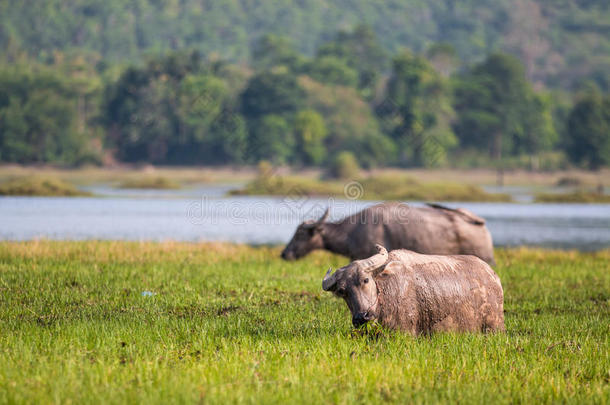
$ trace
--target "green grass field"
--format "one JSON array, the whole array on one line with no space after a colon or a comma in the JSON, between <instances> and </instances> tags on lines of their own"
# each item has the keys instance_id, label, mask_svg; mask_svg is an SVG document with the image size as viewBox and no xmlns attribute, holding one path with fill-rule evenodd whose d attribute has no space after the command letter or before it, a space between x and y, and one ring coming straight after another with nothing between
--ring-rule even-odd
<instances>
[{"instance_id":1,"label":"green grass field","mask_svg":"<svg viewBox=\"0 0 610 405\"><path fill-rule=\"evenodd\" d=\"M367 403L384 402L409 403L445 402L474 403L608 403L610 399L610 252L588 253L530 250L498 250L498 271L504 286L507 333L494 335L446 334L416 338L388 330L376 336L353 334L347 305L321 290L321 280L327 267L346 264L346 259L320 252L294 264L278 260L279 248L256 248L223 244L34 241L25 243L0 242L0 403ZM142 296L145 290L157 295Z\"/></svg>"}]
</instances>

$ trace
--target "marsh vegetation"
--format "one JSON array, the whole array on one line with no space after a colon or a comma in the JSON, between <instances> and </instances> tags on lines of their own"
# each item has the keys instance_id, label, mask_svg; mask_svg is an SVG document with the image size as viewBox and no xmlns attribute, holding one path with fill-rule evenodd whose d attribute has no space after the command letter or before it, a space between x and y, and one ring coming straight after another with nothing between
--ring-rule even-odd
<instances>
[{"instance_id":1,"label":"marsh vegetation","mask_svg":"<svg viewBox=\"0 0 610 405\"><path fill-rule=\"evenodd\" d=\"M89 196L92 194L85 191L80 190L73 185L60 179L52 177L34 176L26 176L12 179L0 182L0 196L50 196L54 197L79 196Z\"/></svg>"}]
</instances>

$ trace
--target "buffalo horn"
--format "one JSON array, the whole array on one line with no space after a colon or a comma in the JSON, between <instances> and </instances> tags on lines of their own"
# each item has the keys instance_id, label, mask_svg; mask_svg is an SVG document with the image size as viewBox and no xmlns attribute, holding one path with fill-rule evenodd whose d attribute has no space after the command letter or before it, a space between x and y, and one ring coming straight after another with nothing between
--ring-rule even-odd
<instances>
[{"instance_id":1,"label":"buffalo horn","mask_svg":"<svg viewBox=\"0 0 610 405\"><path fill-rule=\"evenodd\" d=\"M310 220L304 223L303 226L307 228L313 228L325 222L329 215L329 208L327 208L323 215L316 221Z\"/></svg>"},{"instance_id":2,"label":"buffalo horn","mask_svg":"<svg viewBox=\"0 0 610 405\"><path fill-rule=\"evenodd\" d=\"M359 267L362 271L366 271L371 272L377 269L383 265L386 261L388 257L388 253L386 249L377 243L376 248L378 253L368 258L357 261Z\"/></svg>"}]
</instances>

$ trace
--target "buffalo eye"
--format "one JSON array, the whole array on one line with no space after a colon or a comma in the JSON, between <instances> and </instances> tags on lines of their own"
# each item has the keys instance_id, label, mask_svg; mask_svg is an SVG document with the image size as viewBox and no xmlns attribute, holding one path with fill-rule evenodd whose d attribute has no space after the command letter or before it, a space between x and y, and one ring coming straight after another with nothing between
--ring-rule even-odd
<instances>
[{"instance_id":1,"label":"buffalo eye","mask_svg":"<svg viewBox=\"0 0 610 405\"><path fill-rule=\"evenodd\" d=\"M369 282L369 278L365 278L363 281L364 285L365 284Z\"/></svg>"}]
</instances>

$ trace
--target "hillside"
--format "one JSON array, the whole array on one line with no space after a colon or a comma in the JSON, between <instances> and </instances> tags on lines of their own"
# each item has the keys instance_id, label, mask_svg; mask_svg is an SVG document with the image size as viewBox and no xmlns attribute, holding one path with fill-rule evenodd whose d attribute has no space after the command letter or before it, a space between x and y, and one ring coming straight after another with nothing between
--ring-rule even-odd
<instances>
[{"instance_id":1,"label":"hillside","mask_svg":"<svg viewBox=\"0 0 610 405\"><path fill-rule=\"evenodd\" d=\"M0 0L0 47L4 50L2 57L12 61L25 53L45 62L56 51L64 52L85 51L94 59L120 62L140 60L143 54L182 48L195 48L207 55L214 53L229 60L241 62L248 60L250 46L264 34L271 33L288 36L300 51L310 55L322 43L333 37L339 29L350 29L361 22L371 26L387 51L393 53L405 46L417 52L424 51L433 43L446 42L454 47L461 61L468 64L480 61L491 51L500 50L515 54L523 61L529 79L556 88L570 88L584 79L593 79L603 90L610 87L610 5L606 0L499 0L492 2L477 0L457 3L451 0L424 1L420 0L338 0L331 2L324 0L273 1L269 0L143 0L135 1L113 0L46 0L39 2L16 0Z\"/></svg>"}]
</instances>

